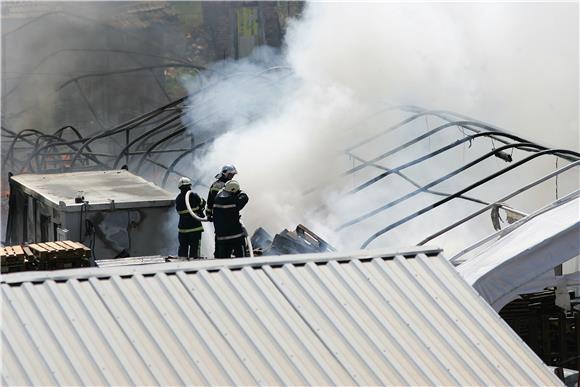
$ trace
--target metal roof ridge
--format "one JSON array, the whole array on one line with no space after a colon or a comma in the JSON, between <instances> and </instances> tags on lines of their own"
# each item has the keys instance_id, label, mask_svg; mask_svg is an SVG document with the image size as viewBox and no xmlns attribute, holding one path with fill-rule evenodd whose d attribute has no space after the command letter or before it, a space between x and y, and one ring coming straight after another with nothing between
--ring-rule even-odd
<instances>
[{"instance_id":1,"label":"metal roof ridge","mask_svg":"<svg viewBox=\"0 0 580 387\"><path fill-rule=\"evenodd\" d=\"M240 269L244 267L279 266L290 264L322 263L332 261L344 261L379 258L393 258L397 256L403 256L407 258L413 258L420 253L428 256L439 255L443 249L430 246L412 246L398 249L381 249L346 251L340 252L284 255L280 256L266 256L250 258L212 259L129 266L78 268L74 269L51 271L33 271L2 274L0 284L16 285L27 282L64 281L72 279L105 278L116 276L153 275L159 273L192 272L203 271L217 271L225 268L232 269Z\"/></svg>"}]
</instances>

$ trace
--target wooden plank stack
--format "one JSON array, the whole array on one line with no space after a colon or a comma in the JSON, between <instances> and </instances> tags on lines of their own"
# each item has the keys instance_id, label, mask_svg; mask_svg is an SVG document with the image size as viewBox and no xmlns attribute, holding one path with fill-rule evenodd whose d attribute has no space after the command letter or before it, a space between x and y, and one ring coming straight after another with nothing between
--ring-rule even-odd
<instances>
[{"instance_id":1,"label":"wooden plank stack","mask_svg":"<svg viewBox=\"0 0 580 387\"><path fill-rule=\"evenodd\" d=\"M91 253L90 249L80 243L71 241L57 241L53 242L37 243L22 246L15 246L5 247L0 250L1 264L1 268L3 273L32 270L53 270L82 267L90 266L90 257Z\"/></svg>"},{"instance_id":2,"label":"wooden plank stack","mask_svg":"<svg viewBox=\"0 0 580 387\"><path fill-rule=\"evenodd\" d=\"M20 246L9 246L0 248L0 262L1 272L4 273L22 271L26 270L27 260L23 248Z\"/></svg>"}]
</instances>

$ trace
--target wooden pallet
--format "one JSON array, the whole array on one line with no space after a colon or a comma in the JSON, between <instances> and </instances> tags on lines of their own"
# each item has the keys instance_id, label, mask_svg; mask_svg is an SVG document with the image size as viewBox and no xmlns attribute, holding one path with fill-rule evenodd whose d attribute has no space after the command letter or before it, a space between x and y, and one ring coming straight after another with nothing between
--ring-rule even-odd
<instances>
[{"instance_id":1,"label":"wooden pallet","mask_svg":"<svg viewBox=\"0 0 580 387\"><path fill-rule=\"evenodd\" d=\"M15 265L24 264L25 260L25 255L22 246L8 246L6 247L0 248L0 261L2 266L7 265Z\"/></svg>"},{"instance_id":2,"label":"wooden pallet","mask_svg":"<svg viewBox=\"0 0 580 387\"><path fill-rule=\"evenodd\" d=\"M30 270L51 270L89 266L89 259L91 255L90 249L80 243L72 241L56 241L54 242L35 243L23 246L12 246L1 248L0 252L2 259L2 272L8 272Z\"/></svg>"}]
</instances>

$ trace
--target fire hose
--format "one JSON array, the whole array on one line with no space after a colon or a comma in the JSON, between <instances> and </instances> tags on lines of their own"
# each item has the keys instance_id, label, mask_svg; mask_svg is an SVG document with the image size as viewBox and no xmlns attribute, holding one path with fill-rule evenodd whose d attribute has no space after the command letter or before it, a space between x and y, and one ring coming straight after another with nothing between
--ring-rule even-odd
<instances>
[{"instance_id":1,"label":"fire hose","mask_svg":"<svg viewBox=\"0 0 580 387\"><path fill-rule=\"evenodd\" d=\"M186 194L185 199L185 203L188 211L193 218L201 222L211 222L205 217L201 217L194 213L189 202L189 198L192 192L190 189ZM254 258L252 243L246 228L240 218L240 222L242 226L244 232L246 236L245 237L248 246L250 257Z\"/></svg>"}]
</instances>

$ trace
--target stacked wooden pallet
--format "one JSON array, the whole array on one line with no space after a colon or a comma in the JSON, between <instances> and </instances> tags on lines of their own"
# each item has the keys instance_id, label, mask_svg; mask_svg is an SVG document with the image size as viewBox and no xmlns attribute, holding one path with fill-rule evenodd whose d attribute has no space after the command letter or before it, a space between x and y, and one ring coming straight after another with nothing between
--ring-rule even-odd
<instances>
[{"instance_id":1,"label":"stacked wooden pallet","mask_svg":"<svg viewBox=\"0 0 580 387\"><path fill-rule=\"evenodd\" d=\"M35 243L22 246L16 246L4 247L1 252L2 262L2 272L10 272L30 270L52 270L90 266L90 260L91 250L80 243L71 241L59 241L55 242Z\"/></svg>"},{"instance_id":2,"label":"stacked wooden pallet","mask_svg":"<svg viewBox=\"0 0 580 387\"><path fill-rule=\"evenodd\" d=\"M9 246L0 248L0 265L2 273L12 272L23 271L27 270L28 262L26 258L25 252L21 246Z\"/></svg>"}]
</instances>

